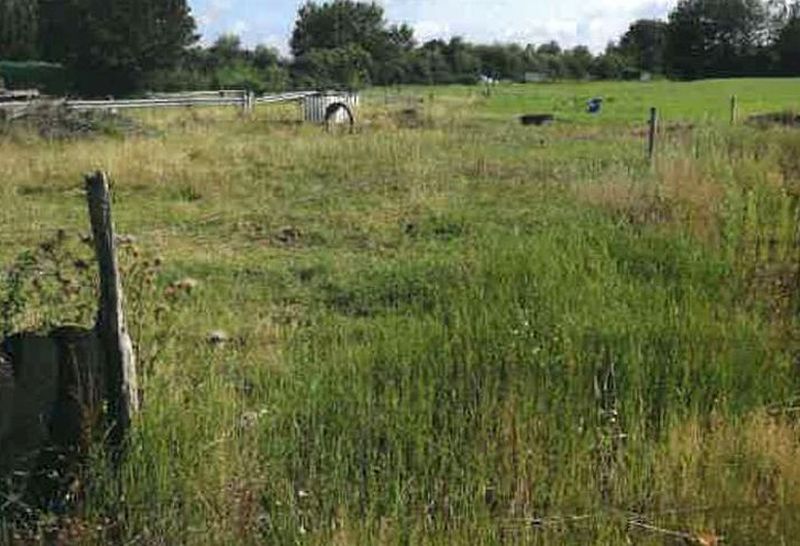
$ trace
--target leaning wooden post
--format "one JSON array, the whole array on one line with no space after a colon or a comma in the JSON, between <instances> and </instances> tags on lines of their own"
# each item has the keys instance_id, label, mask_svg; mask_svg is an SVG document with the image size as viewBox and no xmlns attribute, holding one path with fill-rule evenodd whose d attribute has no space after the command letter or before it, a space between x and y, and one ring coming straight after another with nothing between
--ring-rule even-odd
<instances>
[{"instance_id":1,"label":"leaning wooden post","mask_svg":"<svg viewBox=\"0 0 800 546\"><path fill-rule=\"evenodd\" d=\"M100 275L100 309L97 319L96 330L105 358L106 393L110 423L109 439L113 453L118 456L123 450L126 435L131 425L132 416L139 410L137 375L132 343L126 326L123 296L115 245L115 236L111 215L111 206L108 178L104 172L86 175L86 185L90 217Z\"/></svg>"},{"instance_id":2,"label":"leaning wooden post","mask_svg":"<svg viewBox=\"0 0 800 546\"><path fill-rule=\"evenodd\" d=\"M735 125L738 120L738 99L736 95L732 95L730 102L730 121L731 125Z\"/></svg>"},{"instance_id":3,"label":"leaning wooden post","mask_svg":"<svg viewBox=\"0 0 800 546\"><path fill-rule=\"evenodd\" d=\"M651 163L654 161L655 157L656 142L658 123L658 113L657 108L653 107L650 110L649 130L648 139L648 158Z\"/></svg>"}]
</instances>

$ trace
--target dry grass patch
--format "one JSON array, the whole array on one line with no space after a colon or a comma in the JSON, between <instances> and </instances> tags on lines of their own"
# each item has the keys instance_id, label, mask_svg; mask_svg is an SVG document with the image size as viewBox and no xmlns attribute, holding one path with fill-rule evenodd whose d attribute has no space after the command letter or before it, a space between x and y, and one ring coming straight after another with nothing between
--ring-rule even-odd
<instances>
[{"instance_id":1,"label":"dry grass patch","mask_svg":"<svg viewBox=\"0 0 800 546\"><path fill-rule=\"evenodd\" d=\"M667 225L689 233L697 239L711 243L719 241L722 229L723 206L727 189L724 183L706 172L693 159L678 159L660 163L652 178L644 179L619 178L615 180L596 183L585 183L576 186L577 197L582 201L605 209L632 225Z\"/></svg>"},{"instance_id":2,"label":"dry grass patch","mask_svg":"<svg viewBox=\"0 0 800 546\"><path fill-rule=\"evenodd\" d=\"M765 505L786 506L800 505L800 468L796 463L800 455L800 425L795 420L770 415L765 411L758 411L738 421L715 419L702 423L693 419L673 428L656 459L657 487L661 492L664 505L683 508L714 507L721 509L733 506L759 508Z\"/></svg>"}]
</instances>

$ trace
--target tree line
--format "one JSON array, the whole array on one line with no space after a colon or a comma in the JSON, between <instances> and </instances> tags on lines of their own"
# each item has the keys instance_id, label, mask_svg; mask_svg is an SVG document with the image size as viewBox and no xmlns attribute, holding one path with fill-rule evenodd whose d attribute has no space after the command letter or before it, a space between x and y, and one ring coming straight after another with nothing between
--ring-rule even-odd
<instances>
[{"instance_id":1,"label":"tree line","mask_svg":"<svg viewBox=\"0 0 800 546\"><path fill-rule=\"evenodd\" d=\"M0 0L0 60L36 60L63 64L69 72L76 91L89 94L133 90L153 72L173 68L181 63L188 47L196 42L195 24L185 0Z\"/></svg>"},{"instance_id":2,"label":"tree line","mask_svg":"<svg viewBox=\"0 0 800 546\"><path fill-rule=\"evenodd\" d=\"M129 93L145 89L158 90L240 87L261 91L316 87L362 87L368 85L476 83L482 77L511 80L634 79L646 74L681 79L747 76L800 75L800 0L681 0L665 20L641 20L633 22L625 34L597 55L584 46L562 48L556 41L542 44L472 44L459 37L418 42L408 24L388 24L381 5L353 0L310 1L300 7L290 42L291 57L285 58L267 46L244 47L236 35L223 35L211 45L201 46L187 0L0 0L0 61L46 61L63 65L75 92L85 94Z\"/></svg>"}]
</instances>

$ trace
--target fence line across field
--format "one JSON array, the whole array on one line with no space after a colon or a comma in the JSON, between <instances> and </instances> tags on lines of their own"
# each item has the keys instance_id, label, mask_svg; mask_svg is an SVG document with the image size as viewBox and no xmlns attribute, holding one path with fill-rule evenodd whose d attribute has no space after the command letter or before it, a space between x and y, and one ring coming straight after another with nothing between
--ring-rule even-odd
<instances>
[{"instance_id":1,"label":"fence line across field","mask_svg":"<svg viewBox=\"0 0 800 546\"><path fill-rule=\"evenodd\" d=\"M153 99L164 98L179 98L202 97L241 97L245 91L240 89L222 89L220 90L190 91L182 92L157 92L147 93L145 98Z\"/></svg>"},{"instance_id":2,"label":"fence line across field","mask_svg":"<svg viewBox=\"0 0 800 546\"><path fill-rule=\"evenodd\" d=\"M55 102L70 109L83 111L102 110L147 109L192 107L222 107L233 106L241 108L246 113L252 112L256 105L284 103L302 101L306 109L305 120L320 123L327 121L316 114L320 104L342 103L353 109L359 104L358 93L307 91L302 91L256 96L253 92L232 90L221 91L203 91L183 93L164 93L141 99L74 100L60 99ZM0 110L11 112L7 117L13 119L22 115L27 109L41 102L36 100L0 102ZM347 120L338 116L332 121L343 122Z\"/></svg>"},{"instance_id":3,"label":"fence line across field","mask_svg":"<svg viewBox=\"0 0 800 546\"><path fill-rule=\"evenodd\" d=\"M132 109L143 108L176 107L189 106L242 106L244 101L240 98L195 98L173 99L159 98L157 99L104 100L67 100L62 103L68 108L82 110Z\"/></svg>"},{"instance_id":4,"label":"fence line across field","mask_svg":"<svg viewBox=\"0 0 800 546\"><path fill-rule=\"evenodd\" d=\"M68 100L63 103L69 108L84 110L124 109L177 107L201 107L206 106L211 107L234 106L245 108L250 104L266 104L298 101L317 94L316 92L297 92L271 95L253 96L245 92L240 92L238 97L229 93L214 97L212 93L200 93L186 96L178 95L171 97L165 96L153 98L141 99L106 100Z\"/></svg>"}]
</instances>

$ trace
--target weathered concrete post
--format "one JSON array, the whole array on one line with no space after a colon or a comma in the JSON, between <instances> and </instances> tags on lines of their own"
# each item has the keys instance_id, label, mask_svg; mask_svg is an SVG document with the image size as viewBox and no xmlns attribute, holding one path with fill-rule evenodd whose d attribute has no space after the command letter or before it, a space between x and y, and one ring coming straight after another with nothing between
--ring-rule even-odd
<instances>
[{"instance_id":1,"label":"weathered concrete post","mask_svg":"<svg viewBox=\"0 0 800 546\"><path fill-rule=\"evenodd\" d=\"M120 453L133 416L139 409L137 375L132 343L127 328L124 312L124 303L115 245L115 236L111 215L111 204L108 179L105 173L99 172L86 176L86 184L89 210L100 274L100 307L96 327L97 333L105 356L108 411L111 428L109 439L113 450Z\"/></svg>"}]
</instances>

